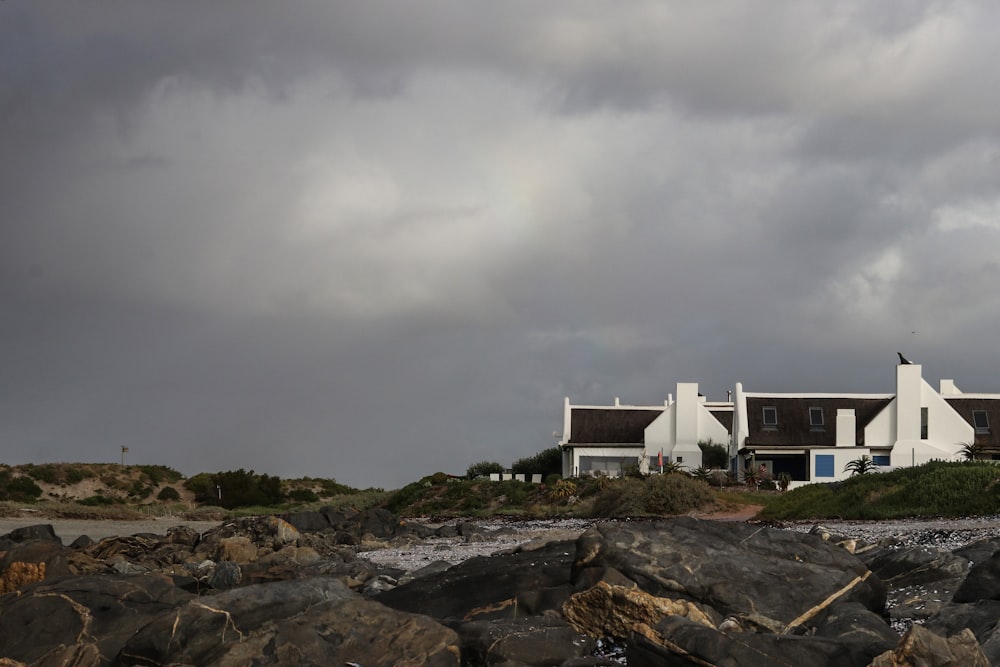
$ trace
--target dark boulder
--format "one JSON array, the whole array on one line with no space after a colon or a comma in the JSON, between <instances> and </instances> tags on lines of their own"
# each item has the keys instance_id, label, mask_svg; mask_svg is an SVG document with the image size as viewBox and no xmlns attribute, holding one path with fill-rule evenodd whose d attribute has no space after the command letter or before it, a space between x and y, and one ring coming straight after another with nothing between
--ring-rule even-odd
<instances>
[{"instance_id":1,"label":"dark boulder","mask_svg":"<svg viewBox=\"0 0 1000 667\"><path fill-rule=\"evenodd\" d=\"M949 604L925 622L925 627L941 636L952 636L967 628L974 634L990 664L1000 665L1000 600L982 600L973 603L965 604Z\"/></svg>"},{"instance_id":2,"label":"dark boulder","mask_svg":"<svg viewBox=\"0 0 1000 667\"><path fill-rule=\"evenodd\" d=\"M1000 552L996 552L987 559L972 566L964 580L955 592L952 601L962 603L983 600L1000 600Z\"/></svg>"},{"instance_id":3,"label":"dark boulder","mask_svg":"<svg viewBox=\"0 0 1000 667\"><path fill-rule=\"evenodd\" d=\"M95 575L80 577L65 577L30 585L14 595L0 597L0 655L27 663L49 660L44 664L96 664L89 662L58 662L57 657L70 655L89 656L95 650L106 659L98 664L107 664L136 632L161 614L192 598L190 594L176 587L170 578L156 575L126 576Z\"/></svg>"},{"instance_id":4,"label":"dark boulder","mask_svg":"<svg viewBox=\"0 0 1000 667\"><path fill-rule=\"evenodd\" d=\"M84 534L77 537L69 546L69 548L74 550L87 548L95 544L95 541L87 535Z\"/></svg>"},{"instance_id":5,"label":"dark boulder","mask_svg":"<svg viewBox=\"0 0 1000 667\"><path fill-rule=\"evenodd\" d=\"M966 629L952 636L943 637L919 625L913 625L900 640L899 645L893 650L878 656L870 662L870 667L897 667L908 665L923 667L990 667L990 663L983 653L972 632Z\"/></svg>"},{"instance_id":6,"label":"dark boulder","mask_svg":"<svg viewBox=\"0 0 1000 667\"><path fill-rule=\"evenodd\" d=\"M167 532L165 542L170 544L183 545L189 547L195 547L200 540L201 535L198 531L188 526L181 525L169 528Z\"/></svg>"},{"instance_id":7,"label":"dark boulder","mask_svg":"<svg viewBox=\"0 0 1000 667\"><path fill-rule=\"evenodd\" d=\"M862 645L823 637L747 632L724 632L677 616L667 616L651 628L635 633L629 641L627 659L629 667L661 667L665 665L722 665L763 667L767 666L784 667L791 665L822 665L826 667L855 667L868 664L875 655Z\"/></svg>"},{"instance_id":8,"label":"dark boulder","mask_svg":"<svg viewBox=\"0 0 1000 667\"><path fill-rule=\"evenodd\" d=\"M592 652L597 641L578 632L566 622L553 616L541 616L531 618L465 622L450 625L460 637L463 664L490 666L499 665L506 667L531 666L545 667L562 664L568 660L586 657Z\"/></svg>"},{"instance_id":9,"label":"dark boulder","mask_svg":"<svg viewBox=\"0 0 1000 667\"><path fill-rule=\"evenodd\" d=\"M70 573L67 557L68 551L60 541L47 539L34 539L29 541L13 543L0 559L0 593L12 592L30 583L65 575Z\"/></svg>"},{"instance_id":10,"label":"dark boulder","mask_svg":"<svg viewBox=\"0 0 1000 667\"><path fill-rule=\"evenodd\" d=\"M888 625L883 617L867 609L857 602L846 602L831 606L816 626L815 636L857 645L866 654L874 656L895 647L900 636Z\"/></svg>"},{"instance_id":11,"label":"dark boulder","mask_svg":"<svg viewBox=\"0 0 1000 667\"><path fill-rule=\"evenodd\" d=\"M402 665L458 666L460 662L458 639L455 633L424 616L401 613L362 598L339 582L327 579L309 579L244 587L186 603L156 619L136 634L121 651L121 663L133 665L192 664L225 667L244 665L292 664L299 665L341 665L355 663L371 667Z\"/></svg>"},{"instance_id":12,"label":"dark boulder","mask_svg":"<svg viewBox=\"0 0 1000 667\"><path fill-rule=\"evenodd\" d=\"M24 526L20 527L12 531L5 536L15 542L22 542L32 540L45 540L58 541L61 545L61 540L55 533L52 524L36 524L38 525Z\"/></svg>"},{"instance_id":13,"label":"dark boulder","mask_svg":"<svg viewBox=\"0 0 1000 667\"><path fill-rule=\"evenodd\" d=\"M937 613L944 605L948 604L969 572L969 560L945 550L924 545L877 549L859 556L868 566L889 588L890 614L893 619L923 620Z\"/></svg>"},{"instance_id":14,"label":"dark boulder","mask_svg":"<svg viewBox=\"0 0 1000 667\"><path fill-rule=\"evenodd\" d=\"M1000 550L1000 538L989 538L976 541L968 544L954 551L955 555L968 559L974 565L986 561Z\"/></svg>"},{"instance_id":15,"label":"dark boulder","mask_svg":"<svg viewBox=\"0 0 1000 667\"><path fill-rule=\"evenodd\" d=\"M301 532L319 532L330 528L331 524L329 518L322 512L314 511L289 513L281 515L281 518Z\"/></svg>"},{"instance_id":16,"label":"dark boulder","mask_svg":"<svg viewBox=\"0 0 1000 667\"><path fill-rule=\"evenodd\" d=\"M540 614L547 610L558 610L571 593L570 574L575 551L573 541L551 543L536 551L472 558L445 571L425 576L377 595L373 599L395 609L416 613L424 613L438 619L484 620L521 617Z\"/></svg>"},{"instance_id":17,"label":"dark boulder","mask_svg":"<svg viewBox=\"0 0 1000 667\"><path fill-rule=\"evenodd\" d=\"M877 552L860 556L861 560L888 586L899 587L964 578L969 571L969 560L943 549L922 545L881 550Z\"/></svg>"},{"instance_id":18,"label":"dark boulder","mask_svg":"<svg viewBox=\"0 0 1000 667\"><path fill-rule=\"evenodd\" d=\"M220 561L216 566L212 574L208 580L209 585L216 590L229 590L238 587L242 581L243 577L242 569L238 563L231 561Z\"/></svg>"},{"instance_id":19,"label":"dark boulder","mask_svg":"<svg viewBox=\"0 0 1000 667\"><path fill-rule=\"evenodd\" d=\"M816 617L834 602L856 601L877 614L884 610L886 591L884 585L854 555L815 536L748 524L700 520L684 517L665 521L597 524L578 538L573 578L575 585L622 576L653 596L685 599L718 611L721 615L736 617L743 628L773 632L802 632L816 624Z\"/></svg>"}]
</instances>

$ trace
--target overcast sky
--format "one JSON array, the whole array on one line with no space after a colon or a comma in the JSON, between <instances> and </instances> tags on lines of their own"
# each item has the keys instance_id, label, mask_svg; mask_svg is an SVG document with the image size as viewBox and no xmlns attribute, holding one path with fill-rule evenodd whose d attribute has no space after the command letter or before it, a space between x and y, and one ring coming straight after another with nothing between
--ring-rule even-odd
<instances>
[{"instance_id":1,"label":"overcast sky","mask_svg":"<svg viewBox=\"0 0 1000 667\"><path fill-rule=\"evenodd\" d=\"M187 474L244 468L285 477L328 476L353 486L395 488L439 470L460 474L475 461L511 462L555 445L564 396L576 403L662 403L678 382L697 381L710 400L722 400L737 381L749 391L892 392L897 349L924 366L924 379L953 378L962 390L1000 392L1000 3L932 0L713 2L266 1L4 0L0 5L0 458L5 463L121 460L170 465Z\"/></svg>"}]
</instances>

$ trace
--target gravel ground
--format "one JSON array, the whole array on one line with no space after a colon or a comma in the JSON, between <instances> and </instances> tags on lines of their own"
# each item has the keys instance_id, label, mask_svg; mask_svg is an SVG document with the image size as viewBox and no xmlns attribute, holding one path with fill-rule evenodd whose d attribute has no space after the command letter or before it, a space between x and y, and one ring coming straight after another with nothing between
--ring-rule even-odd
<instances>
[{"instance_id":1,"label":"gravel ground","mask_svg":"<svg viewBox=\"0 0 1000 667\"><path fill-rule=\"evenodd\" d=\"M509 550L521 545L558 540L575 539L596 520L567 519L563 520L493 521L475 521L483 529L482 533L468 537L436 538L420 541L400 543L389 543L387 547L364 552L362 556L378 564L412 571L436 561L445 561L456 564L474 556L485 556ZM875 542L884 538L895 538L900 546L923 545L952 550L981 539L1000 537L1000 516L955 519L906 520L888 521L817 521L786 524L786 529L807 533L818 523L832 532L868 542ZM426 522L433 527L441 524Z\"/></svg>"},{"instance_id":2,"label":"gravel ground","mask_svg":"<svg viewBox=\"0 0 1000 667\"><path fill-rule=\"evenodd\" d=\"M558 540L574 540L596 521L579 519L558 519L554 520L479 520L473 521L482 531L466 537L432 538L416 541L390 542L387 547L366 551L358 555L383 566L394 567L411 572L436 561L445 561L454 565L475 556L487 556L523 545L540 544ZM432 528L442 524L429 521L420 521Z\"/></svg>"},{"instance_id":3,"label":"gravel ground","mask_svg":"<svg viewBox=\"0 0 1000 667\"><path fill-rule=\"evenodd\" d=\"M983 539L1000 537L1000 516L962 518L879 521L825 521L805 522L789 525L789 529L807 532L818 523L832 532L868 542L875 542L884 538L893 538L900 541L900 546L927 545L952 551L972 542Z\"/></svg>"}]
</instances>

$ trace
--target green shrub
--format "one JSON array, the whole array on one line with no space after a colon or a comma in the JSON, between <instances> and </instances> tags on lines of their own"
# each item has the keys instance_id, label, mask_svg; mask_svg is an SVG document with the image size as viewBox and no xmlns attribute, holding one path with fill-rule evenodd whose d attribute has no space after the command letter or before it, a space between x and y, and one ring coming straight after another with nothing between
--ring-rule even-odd
<instances>
[{"instance_id":1,"label":"green shrub","mask_svg":"<svg viewBox=\"0 0 1000 667\"><path fill-rule=\"evenodd\" d=\"M167 466L159 465L142 465L137 467L140 471L142 476L153 486L157 486L164 482L175 483L182 479L182 475L176 470Z\"/></svg>"},{"instance_id":2,"label":"green shrub","mask_svg":"<svg viewBox=\"0 0 1000 667\"><path fill-rule=\"evenodd\" d=\"M62 478L59 467L53 464L33 465L29 464L23 467L25 473L33 479L39 481L50 484L57 484L61 482Z\"/></svg>"},{"instance_id":3,"label":"green shrub","mask_svg":"<svg viewBox=\"0 0 1000 667\"><path fill-rule=\"evenodd\" d=\"M76 467L70 467L65 472L65 482L68 484L76 484L84 480L86 476L83 471Z\"/></svg>"},{"instance_id":4,"label":"green shrub","mask_svg":"<svg viewBox=\"0 0 1000 667\"><path fill-rule=\"evenodd\" d=\"M499 473L503 473L504 469L502 465L496 462L483 461L469 466L466 472L466 478L472 480L480 477L484 477L488 478L490 474Z\"/></svg>"},{"instance_id":5,"label":"green shrub","mask_svg":"<svg viewBox=\"0 0 1000 667\"><path fill-rule=\"evenodd\" d=\"M135 479L128 489L127 494L129 497L143 499L148 498L152 493L153 487L145 485L141 479Z\"/></svg>"},{"instance_id":6,"label":"green shrub","mask_svg":"<svg viewBox=\"0 0 1000 667\"><path fill-rule=\"evenodd\" d=\"M82 505L94 507L101 506L107 506L117 504L124 504L123 500L112 497L103 495L94 495L77 501Z\"/></svg>"},{"instance_id":7,"label":"green shrub","mask_svg":"<svg viewBox=\"0 0 1000 667\"><path fill-rule=\"evenodd\" d=\"M512 472L520 474L542 474L543 476L551 474L561 474L562 470L562 450L557 446L545 450L533 456L520 459L514 462L511 467Z\"/></svg>"},{"instance_id":8,"label":"green shrub","mask_svg":"<svg viewBox=\"0 0 1000 667\"><path fill-rule=\"evenodd\" d=\"M33 502L39 498L42 494L42 490L30 477L24 476L20 476L12 477L10 473L5 470L0 475L0 500L9 500L17 502Z\"/></svg>"},{"instance_id":9,"label":"green shrub","mask_svg":"<svg viewBox=\"0 0 1000 667\"><path fill-rule=\"evenodd\" d=\"M419 499L423 497L426 492L427 486L421 481L417 481L409 484L391 494L386 503L387 509L397 514L414 504Z\"/></svg>"},{"instance_id":10,"label":"green shrub","mask_svg":"<svg viewBox=\"0 0 1000 667\"><path fill-rule=\"evenodd\" d=\"M157 500L164 501L176 501L180 500L180 494L173 486L166 486L161 489L157 495Z\"/></svg>"},{"instance_id":11,"label":"green shrub","mask_svg":"<svg viewBox=\"0 0 1000 667\"><path fill-rule=\"evenodd\" d=\"M295 502L309 503L310 502L316 502L320 500L319 496L313 491L309 489L297 488L290 491L288 495L289 499Z\"/></svg>"},{"instance_id":12,"label":"green shrub","mask_svg":"<svg viewBox=\"0 0 1000 667\"><path fill-rule=\"evenodd\" d=\"M284 499L280 477L265 475L258 475L251 471L241 469L234 471L220 472L213 476L216 489L221 491L221 498L217 498L214 502L218 502L223 508L230 509L239 507L260 506L267 507L281 504Z\"/></svg>"},{"instance_id":13,"label":"green shrub","mask_svg":"<svg viewBox=\"0 0 1000 667\"><path fill-rule=\"evenodd\" d=\"M714 443L711 439L703 442L699 442L698 445L702 452L702 465L708 468L725 469L729 469L729 456L728 449L723 445Z\"/></svg>"},{"instance_id":14,"label":"green shrub","mask_svg":"<svg viewBox=\"0 0 1000 667\"><path fill-rule=\"evenodd\" d=\"M650 516L665 516L681 514L714 503L714 496L707 486L684 475L672 474L670 475L652 475L644 479L627 478L613 481L600 493L595 501L593 511L596 517Z\"/></svg>"},{"instance_id":15,"label":"green shrub","mask_svg":"<svg viewBox=\"0 0 1000 667\"><path fill-rule=\"evenodd\" d=\"M340 495L356 493L359 491L358 490L343 484L338 483L333 479L323 479L318 481L321 487L321 495L325 498Z\"/></svg>"}]
</instances>

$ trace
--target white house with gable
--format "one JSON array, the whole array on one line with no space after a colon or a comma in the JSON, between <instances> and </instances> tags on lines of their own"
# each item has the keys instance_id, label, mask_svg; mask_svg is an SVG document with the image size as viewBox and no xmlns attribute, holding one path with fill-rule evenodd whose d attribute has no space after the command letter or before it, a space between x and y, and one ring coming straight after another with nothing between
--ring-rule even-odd
<instances>
[{"instance_id":1,"label":"white house with gable","mask_svg":"<svg viewBox=\"0 0 1000 667\"><path fill-rule=\"evenodd\" d=\"M698 383L678 383L676 398L670 396L662 405L623 405L617 397L611 406L571 404L568 397L564 402L563 432L559 445L563 453L563 477L599 474L618 476L633 465L642 470L655 471L661 451L664 461L672 461L692 470L702 465L702 456L698 442L711 441L723 445L730 441L729 426L732 422L733 406L731 402L711 403L698 393Z\"/></svg>"},{"instance_id":2,"label":"white house with gable","mask_svg":"<svg viewBox=\"0 0 1000 667\"><path fill-rule=\"evenodd\" d=\"M918 465L933 460L963 460L963 445L977 442L991 458L1000 455L1000 443L990 427L992 417L1000 418L1000 394L963 394L952 380L941 380L941 391L936 391L923 379L921 365L904 362L896 366L896 392L892 394L844 394L748 392L740 383L736 384L730 453L735 471L764 465L772 475L789 474L793 486L811 482L835 481L850 476L845 470L846 463L869 455L878 466L897 467Z\"/></svg>"}]
</instances>

